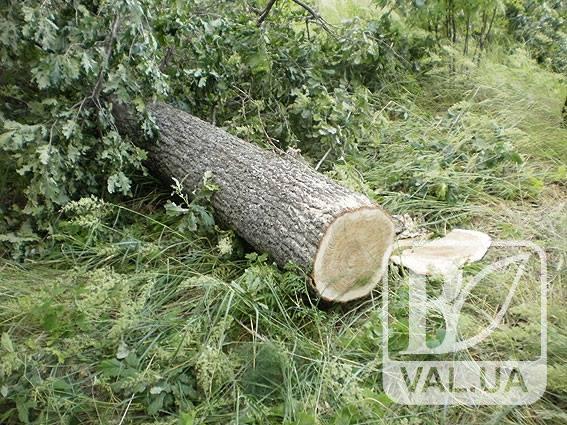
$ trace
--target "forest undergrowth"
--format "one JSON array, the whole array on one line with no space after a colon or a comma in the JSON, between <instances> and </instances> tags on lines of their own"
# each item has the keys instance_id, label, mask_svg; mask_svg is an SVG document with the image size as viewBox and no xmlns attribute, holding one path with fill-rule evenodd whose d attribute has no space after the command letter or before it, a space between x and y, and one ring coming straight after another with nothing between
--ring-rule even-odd
<instances>
[{"instance_id":1,"label":"forest undergrowth","mask_svg":"<svg viewBox=\"0 0 567 425\"><path fill-rule=\"evenodd\" d=\"M545 57L545 40L522 42L501 14L491 34L471 36L469 51L484 35L489 41L480 54L463 53L465 38L460 32L456 41L436 40L418 13L362 2L377 18L357 18L360 5L344 11L333 7L327 30L316 22L305 24L305 11L296 5L274 9L261 30L249 22L251 12L243 6L210 16L200 5L158 12L159 2L122 2L117 10L138 16L132 5L147 11L155 40L149 40L142 25L125 31L114 52L118 62L108 62L97 119L92 109L75 107L85 93L75 93L56 79L74 76L72 33L65 33L68 51L55 56L58 42L51 39L39 6L21 10L27 26L40 26L35 36L23 27L22 39L46 45L32 71L46 98L19 84L17 75L3 78L0 147L0 250L0 423L276 424L562 424L567 422L567 233L567 133L564 110L567 87L559 57ZM306 272L292 265L279 269L265 253L258 253L230 230L216 225L209 201L215 189L207 184L189 199L178 182L163 184L140 168L145 155L115 133L102 95L115 92L144 109L142 98L164 82L168 87L158 96L267 149L300 148L307 161L332 178L371 197L394 215L410 214L418 229L438 237L457 227L485 231L495 239L529 240L543 247L548 256L548 388L542 399L530 406L403 406L392 402L382 390L382 320L380 287L367 299L343 305L324 304L311 294ZM481 346L466 352L464 357L482 359L504 350L519 358L540 349L534 299L539 291L537 270L529 268L527 286L517 295L512 317ZM476 290L472 307L463 314L464 328L474 334L506 296L501 272ZM407 344L407 272L392 264L388 273L393 312L391 346ZM87 49L76 78L88 93L98 74ZM31 59L10 52L11 30L0 36L6 67L14 71ZM87 10L77 21L95 31ZM148 51L136 53L136 38L151 45ZM93 178L87 176L106 160L109 165ZM482 11L468 11L478 23L482 27ZM194 11L198 17L190 26L181 23ZM58 76L47 64L62 60ZM439 323L432 333L441 339L443 326ZM112 24L112 11L104 9L104 18ZM192 37L191 47L182 46L186 37ZM351 19L343 25L336 15ZM173 50L159 52L169 42ZM525 21L522 35L531 29Z\"/></svg>"}]
</instances>

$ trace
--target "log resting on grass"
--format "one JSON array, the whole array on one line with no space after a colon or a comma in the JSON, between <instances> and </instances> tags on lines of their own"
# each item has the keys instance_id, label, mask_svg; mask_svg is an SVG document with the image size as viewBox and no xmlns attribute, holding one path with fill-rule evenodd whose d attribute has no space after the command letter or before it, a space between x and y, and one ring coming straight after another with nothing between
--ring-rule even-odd
<instances>
[{"instance_id":1,"label":"log resting on grass","mask_svg":"<svg viewBox=\"0 0 567 425\"><path fill-rule=\"evenodd\" d=\"M291 156L261 149L187 113L162 103L154 103L148 108L159 129L159 138L147 147L150 168L162 176L173 177L182 182L185 190L191 192L200 186L207 171L212 174L212 181L220 187L212 196L212 206L219 221L231 227L257 250L269 253L280 267L290 261L310 271L315 291L324 299L343 302L365 296L375 287L385 271L393 243L394 227L388 214L365 196L343 187ZM117 124L128 133L128 123L117 114Z\"/></svg>"}]
</instances>

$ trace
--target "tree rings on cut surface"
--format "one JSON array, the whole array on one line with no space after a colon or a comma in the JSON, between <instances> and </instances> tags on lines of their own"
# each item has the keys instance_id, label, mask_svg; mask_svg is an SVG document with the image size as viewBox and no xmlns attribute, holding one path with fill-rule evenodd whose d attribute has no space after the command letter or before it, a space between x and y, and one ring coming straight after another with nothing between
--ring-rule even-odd
<instances>
[{"instance_id":1,"label":"tree rings on cut surface","mask_svg":"<svg viewBox=\"0 0 567 425\"><path fill-rule=\"evenodd\" d=\"M315 257L313 269L313 280L316 289L323 299L333 301L344 302L365 296L375 287L387 269L388 259L392 250L394 233L394 226L389 216L381 209L377 207L363 207L358 209L347 211L335 218L328 227L321 241Z\"/></svg>"}]
</instances>

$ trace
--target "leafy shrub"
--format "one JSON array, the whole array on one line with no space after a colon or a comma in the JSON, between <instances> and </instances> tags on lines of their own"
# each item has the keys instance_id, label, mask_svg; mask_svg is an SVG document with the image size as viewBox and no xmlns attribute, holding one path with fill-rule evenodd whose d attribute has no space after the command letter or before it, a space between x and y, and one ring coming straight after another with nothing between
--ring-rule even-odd
<instances>
[{"instance_id":1,"label":"leafy shrub","mask_svg":"<svg viewBox=\"0 0 567 425\"><path fill-rule=\"evenodd\" d=\"M105 198L128 196L135 190L133 176L143 172L144 151L115 130L111 100L123 101L138 111L145 134L153 134L152 120L144 117L144 102L167 95L169 101L250 141L271 147L298 147L316 162L323 158L328 162L356 150L360 141L372 137L367 120L375 106L368 103L369 94L393 92L412 73L432 45L430 36L408 31L401 22L393 22L386 16L366 20L354 19L351 25L333 28L331 34L315 24L304 25L305 10L292 3L281 2L261 29L256 24L256 17L246 3L220 2L170 2L158 0L125 0L117 2L69 2L61 0L42 2L9 0L1 5L0 59L2 63L0 162L8 164L6 178L18 186L0 192L4 200L0 232L15 235L3 241L8 245L29 245L28 234L38 230L50 230L54 214L68 202L90 194Z\"/></svg>"},{"instance_id":2,"label":"leafy shrub","mask_svg":"<svg viewBox=\"0 0 567 425\"><path fill-rule=\"evenodd\" d=\"M564 4L560 1L515 1L508 5L507 13L510 29L515 38L526 44L538 62L559 73L567 74L567 33L565 29L567 14Z\"/></svg>"},{"instance_id":3,"label":"leafy shrub","mask_svg":"<svg viewBox=\"0 0 567 425\"><path fill-rule=\"evenodd\" d=\"M2 78L0 118L3 130L0 140L0 153L3 162L12 163L13 173L22 177L13 181L18 184L17 191L25 193L25 199L15 199L13 205L7 205L0 229L22 222L25 216L32 216L43 229L48 228L48 220L59 207L83 194L119 193L126 195L132 192L131 171L140 168L146 153L118 134L114 126L110 106L106 99L110 94L141 109L143 105L142 98L165 94L167 87L164 75L159 71L160 55L151 27L153 9L159 3L141 0L110 2L70 2L57 0L42 2L13 0L1 3L0 59L2 63Z\"/></svg>"}]
</instances>

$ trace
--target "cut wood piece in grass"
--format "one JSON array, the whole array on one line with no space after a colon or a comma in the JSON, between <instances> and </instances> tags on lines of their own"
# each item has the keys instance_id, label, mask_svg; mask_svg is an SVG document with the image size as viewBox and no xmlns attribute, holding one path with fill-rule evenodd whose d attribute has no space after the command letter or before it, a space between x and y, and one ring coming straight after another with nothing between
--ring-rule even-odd
<instances>
[{"instance_id":1,"label":"cut wood piece in grass","mask_svg":"<svg viewBox=\"0 0 567 425\"><path fill-rule=\"evenodd\" d=\"M420 246L415 246L410 249L403 250L399 255L392 256L392 261L410 269L415 273L421 275L431 275L436 274L449 275L460 268L465 264L478 261L482 259L491 245L491 239L489 235L479 231L460 229L455 229L448 233L445 237L426 242Z\"/></svg>"}]
</instances>

